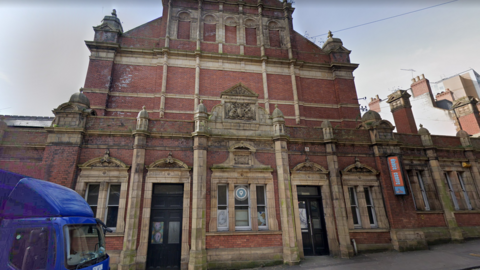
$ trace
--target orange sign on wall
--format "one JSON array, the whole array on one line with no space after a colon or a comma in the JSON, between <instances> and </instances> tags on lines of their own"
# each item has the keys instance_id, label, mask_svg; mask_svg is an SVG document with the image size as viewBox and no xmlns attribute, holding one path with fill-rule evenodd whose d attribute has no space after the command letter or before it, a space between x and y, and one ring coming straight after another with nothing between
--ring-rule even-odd
<instances>
[{"instance_id":1,"label":"orange sign on wall","mask_svg":"<svg viewBox=\"0 0 480 270\"><path fill-rule=\"evenodd\" d=\"M401 164L400 164L398 156L390 156L392 157L388 157L388 163L392 181L395 195L407 195L403 177L402 175Z\"/></svg>"}]
</instances>

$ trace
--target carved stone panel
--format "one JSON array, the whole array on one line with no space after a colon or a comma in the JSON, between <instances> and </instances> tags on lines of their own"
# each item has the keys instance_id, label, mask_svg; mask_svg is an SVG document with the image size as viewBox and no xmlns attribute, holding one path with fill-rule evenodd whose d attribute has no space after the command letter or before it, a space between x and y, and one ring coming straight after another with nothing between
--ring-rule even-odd
<instances>
[{"instance_id":1,"label":"carved stone panel","mask_svg":"<svg viewBox=\"0 0 480 270\"><path fill-rule=\"evenodd\" d=\"M226 102L224 107L225 109L225 119L238 120L256 120L255 104L246 103L242 103Z\"/></svg>"}]
</instances>

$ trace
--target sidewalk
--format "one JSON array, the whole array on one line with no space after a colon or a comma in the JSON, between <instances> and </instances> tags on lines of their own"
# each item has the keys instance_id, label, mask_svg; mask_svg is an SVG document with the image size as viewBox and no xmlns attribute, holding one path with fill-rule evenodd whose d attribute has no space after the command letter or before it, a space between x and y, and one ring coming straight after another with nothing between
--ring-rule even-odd
<instances>
[{"instance_id":1,"label":"sidewalk","mask_svg":"<svg viewBox=\"0 0 480 270\"><path fill-rule=\"evenodd\" d=\"M349 259L340 259L327 256L306 257L299 265L293 266L287 266L283 265L260 268L267 270L282 269L287 270L302 269L300 270L311 269L334 270L372 270L379 269L398 270L402 269L413 270L443 270L480 269L480 240L474 240L459 244L448 244L431 246L429 250L406 252L394 252L396 251L359 255Z\"/></svg>"}]
</instances>

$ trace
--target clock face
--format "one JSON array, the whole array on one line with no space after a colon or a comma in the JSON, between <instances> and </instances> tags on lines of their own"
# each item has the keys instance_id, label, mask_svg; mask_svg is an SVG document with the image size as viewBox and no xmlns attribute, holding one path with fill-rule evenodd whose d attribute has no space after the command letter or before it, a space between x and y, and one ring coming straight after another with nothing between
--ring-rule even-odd
<instances>
[{"instance_id":1,"label":"clock face","mask_svg":"<svg viewBox=\"0 0 480 270\"><path fill-rule=\"evenodd\" d=\"M235 196L237 200L242 201L247 199L248 197L248 191L246 187L242 186L237 186L235 190Z\"/></svg>"}]
</instances>

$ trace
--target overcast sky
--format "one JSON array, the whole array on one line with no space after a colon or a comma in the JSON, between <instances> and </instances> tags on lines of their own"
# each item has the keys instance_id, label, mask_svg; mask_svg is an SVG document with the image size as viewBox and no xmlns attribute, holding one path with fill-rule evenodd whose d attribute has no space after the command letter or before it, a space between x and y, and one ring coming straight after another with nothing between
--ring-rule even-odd
<instances>
[{"instance_id":1,"label":"overcast sky","mask_svg":"<svg viewBox=\"0 0 480 270\"><path fill-rule=\"evenodd\" d=\"M475 0L377 0L295 0L294 27L297 32L311 36L323 35L331 30L336 38L341 38L346 48L352 50L351 61L361 65L354 73L358 96L370 98L378 94L383 99L395 89L409 89L412 73L400 69L415 69L414 76L423 74L433 82L472 68L480 72L480 33L480 1ZM100 0L70 0L46 1L0 0L0 114L19 115L52 116L51 110L69 99L70 95L78 91L84 84L90 54L83 40L93 40L94 33L92 27L100 24L102 19L115 8L125 31L162 16L161 0L114 1ZM451 3L344 31L339 30L441 4L447 2ZM315 41L327 39L325 34ZM367 105L367 101L361 101L361 105Z\"/></svg>"}]
</instances>

